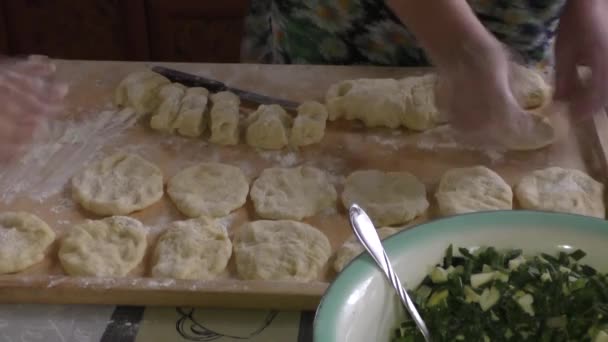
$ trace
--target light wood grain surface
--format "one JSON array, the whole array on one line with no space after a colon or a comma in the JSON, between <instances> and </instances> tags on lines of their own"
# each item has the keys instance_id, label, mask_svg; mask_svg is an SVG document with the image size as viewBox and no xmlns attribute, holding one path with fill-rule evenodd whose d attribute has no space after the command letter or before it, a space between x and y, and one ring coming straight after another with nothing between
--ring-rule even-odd
<instances>
[{"instance_id":1,"label":"light wood grain surface","mask_svg":"<svg viewBox=\"0 0 608 342\"><path fill-rule=\"evenodd\" d=\"M203 161L220 161L241 167L252 180L266 167L277 166L315 165L329 172L337 184L338 194L342 191L341 180L351 172L359 169L406 170L417 176L426 184L431 207L429 213L415 222L422 222L435 216L434 188L441 175L450 168L483 164L498 172L512 185L524 174L534 169L550 166L560 166L580 169L599 177L597 168L590 168L584 152L593 148L580 145L575 131L561 141L540 151L509 153L494 155L472 149L438 143L432 149L432 135L382 129L365 129L358 123L335 122L329 124L323 144L292 151L260 152L243 144L233 147L220 147L205 143L205 139L190 139L166 136L153 131L141 123L103 148L105 154L122 148L136 153L161 167L166 181L182 168ZM125 279L81 279L65 276L56 256L59 241L72 224L94 216L74 206L60 211L52 209L59 203L69 202L69 187L67 183L63 192L38 202L23 195L10 203L0 203L0 211L25 210L37 214L56 230L58 237L43 262L15 275L0 276L0 302L77 303L94 303L148 305L183 305L238 308L314 309L335 274L329 266L320 274L318 281L310 283L247 281L238 280L233 262L229 266L226 274L216 281L177 281L149 278L150 254L158 235L169 221L183 219L166 195L161 201L142 211L131 215L150 227L148 254L143 263ZM164 64L163 65L221 80L230 85L296 101L316 99L322 101L326 90L332 83L345 79L365 77L402 77L423 72L419 69L363 67L243 65L221 64ZM70 83L71 91L68 101L67 114L94 115L110 102L113 90L121 79L129 73L146 67L145 63L57 61L59 78ZM306 220L324 232L336 250L351 233L344 210L339 203L335 213L325 213ZM229 229L232 236L241 223L256 218L249 199L247 205L230 216ZM83 165L72 165L79 170Z\"/></svg>"}]
</instances>

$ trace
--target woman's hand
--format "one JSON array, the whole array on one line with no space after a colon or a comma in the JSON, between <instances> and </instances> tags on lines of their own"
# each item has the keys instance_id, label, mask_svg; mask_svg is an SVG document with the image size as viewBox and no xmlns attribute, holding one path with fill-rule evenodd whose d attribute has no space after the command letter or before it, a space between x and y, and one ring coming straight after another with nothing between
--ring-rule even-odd
<instances>
[{"instance_id":1,"label":"woman's hand","mask_svg":"<svg viewBox=\"0 0 608 342\"><path fill-rule=\"evenodd\" d=\"M555 98L570 103L571 113L577 118L584 119L586 114L594 114L608 104L608 22L606 18L608 14L608 3L604 0L569 0L560 19L555 48L556 90ZM585 66L591 69L590 78L581 83L577 70L577 66Z\"/></svg>"},{"instance_id":2,"label":"woman's hand","mask_svg":"<svg viewBox=\"0 0 608 342\"><path fill-rule=\"evenodd\" d=\"M41 119L58 114L61 110L62 102L68 90L66 85L58 84L54 79L55 67L46 57L33 56L26 60L17 62L0 60L0 161L4 161L16 154L22 146L30 140Z\"/></svg>"}]
</instances>

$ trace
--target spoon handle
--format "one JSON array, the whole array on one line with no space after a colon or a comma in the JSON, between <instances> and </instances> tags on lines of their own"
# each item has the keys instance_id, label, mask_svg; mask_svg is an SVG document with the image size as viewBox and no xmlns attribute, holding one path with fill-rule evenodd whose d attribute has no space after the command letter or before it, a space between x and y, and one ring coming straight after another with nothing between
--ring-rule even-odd
<instances>
[{"instance_id":1,"label":"spoon handle","mask_svg":"<svg viewBox=\"0 0 608 342\"><path fill-rule=\"evenodd\" d=\"M398 277L394 271L380 239L370 218L357 204L353 204L349 211L350 220L355 234L364 247L381 269L399 295L401 301L423 335L427 342L431 342L430 333L425 323L415 307L415 305L407 292L402 285Z\"/></svg>"}]
</instances>

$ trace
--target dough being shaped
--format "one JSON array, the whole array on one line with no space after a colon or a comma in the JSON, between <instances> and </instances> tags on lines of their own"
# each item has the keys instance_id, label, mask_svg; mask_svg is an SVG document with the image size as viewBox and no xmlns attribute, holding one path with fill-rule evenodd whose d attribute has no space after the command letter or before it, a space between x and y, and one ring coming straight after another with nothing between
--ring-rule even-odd
<instances>
[{"instance_id":1,"label":"dough being shaped","mask_svg":"<svg viewBox=\"0 0 608 342\"><path fill-rule=\"evenodd\" d=\"M132 106L138 115L150 113L158 106L159 100L157 96L159 88L171 82L168 79L157 73L150 71L133 72L122 80L115 91L114 98L115 105L123 107Z\"/></svg>"},{"instance_id":2,"label":"dough being shaped","mask_svg":"<svg viewBox=\"0 0 608 342\"><path fill-rule=\"evenodd\" d=\"M290 219L299 220L312 216L325 209L336 205L337 195L335 188L330 182L325 172L313 167L302 166L294 168L273 168L265 169L253 184L250 193L257 215L267 219Z\"/></svg>"},{"instance_id":3,"label":"dough being shaped","mask_svg":"<svg viewBox=\"0 0 608 342\"><path fill-rule=\"evenodd\" d=\"M88 220L83 223L74 225L61 242L59 253L59 258L64 269L69 275L80 276L111 277L121 277L126 275L142 261L147 245L146 235L147 231L141 223L133 218L121 216L116 216L98 220Z\"/></svg>"},{"instance_id":4,"label":"dough being shaped","mask_svg":"<svg viewBox=\"0 0 608 342\"><path fill-rule=\"evenodd\" d=\"M276 221L262 220L247 223L240 227L234 241L234 251L237 271L240 278L250 280L282 280L311 281L317 279L321 270L328 260L331 254L331 246L329 241L323 233L311 225L295 221L283 220Z\"/></svg>"},{"instance_id":5,"label":"dough being shaped","mask_svg":"<svg viewBox=\"0 0 608 342\"><path fill-rule=\"evenodd\" d=\"M440 113L435 102L435 90L437 83L437 76L434 74L425 74L427 75L408 77L399 81L405 92L405 112L402 116L402 125L412 130L421 131L431 129L439 124L447 122L447 118Z\"/></svg>"},{"instance_id":6,"label":"dough being shaped","mask_svg":"<svg viewBox=\"0 0 608 342\"><path fill-rule=\"evenodd\" d=\"M225 271L228 262L232 253L232 244L225 228L215 220L203 216L198 218L184 221L173 222L170 226L159 238L153 254L153 266L151 271L152 277L163 278L186 279L199 279L208 280L213 279Z\"/></svg>"},{"instance_id":7,"label":"dough being shaped","mask_svg":"<svg viewBox=\"0 0 608 342\"><path fill-rule=\"evenodd\" d=\"M557 137L556 131L549 118L531 112L527 112L525 115L521 115L520 121L509 123L512 127L498 130L495 137L499 143L509 150L519 151L536 150L547 146L553 143Z\"/></svg>"},{"instance_id":8,"label":"dough being shaped","mask_svg":"<svg viewBox=\"0 0 608 342\"><path fill-rule=\"evenodd\" d=\"M513 193L511 188L498 174L484 166L473 166L475 167L457 168L446 171L440 181L435 197L436 197L441 215L453 215L480 211L503 210L512 210L512 205Z\"/></svg>"},{"instance_id":9,"label":"dough being shaped","mask_svg":"<svg viewBox=\"0 0 608 342\"><path fill-rule=\"evenodd\" d=\"M248 126L246 130L246 141L250 146L265 149L280 149L284 147L288 144L288 133L292 125L293 120L285 111L281 106L275 104L271 105L260 105L256 111L250 114L247 120Z\"/></svg>"},{"instance_id":10,"label":"dough being shaped","mask_svg":"<svg viewBox=\"0 0 608 342\"><path fill-rule=\"evenodd\" d=\"M294 146L304 146L320 142L323 138L325 133L326 123L328 116L327 110L324 105L314 101L308 101L301 104L298 108L298 114L294 122L290 137L290 144Z\"/></svg>"},{"instance_id":11,"label":"dough being shaped","mask_svg":"<svg viewBox=\"0 0 608 342\"><path fill-rule=\"evenodd\" d=\"M55 233L46 223L36 216L25 212L6 212L0 214L0 274L12 273L21 271L43 260L45 251L55 239Z\"/></svg>"},{"instance_id":12,"label":"dough being shaped","mask_svg":"<svg viewBox=\"0 0 608 342\"><path fill-rule=\"evenodd\" d=\"M74 200L88 210L99 215L125 215L145 208L160 200L163 194L163 176L159 168L139 156L120 152L106 158L87 167L72 179L72 195Z\"/></svg>"},{"instance_id":13,"label":"dough being shaped","mask_svg":"<svg viewBox=\"0 0 608 342\"><path fill-rule=\"evenodd\" d=\"M386 226L407 223L425 212L429 206L426 196L426 187L414 176L407 172L384 172L376 170L363 170L354 172L347 177L342 195L342 201L345 208L349 209L352 204L358 204L370 217L376 226Z\"/></svg>"},{"instance_id":14,"label":"dough being shaped","mask_svg":"<svg viewBox=\"0 0 608 342\"><path fill-rule=\"evenodd\" d=\"M535 171L523 177L515 188L515 195L522 208L527 209L569 213L605 218L605 205L603 199L604 185L596 181L582 171L557 167L550 167L545 169Z\"/></svg>"},{"instance_id":15,"label":"dough being shaped","mask_svg":"<svg viewBox=\"0 0 608 342\"><path fill-rule=\"evenodd\" d=\"M356 236L353 235L347 240L344 243L337 251L335 260L333 265L336 272L341 272L347 264L348 264L365 250L363 246L359 242ZM377 228L377 232L381 240L382 240L398 232L399 230L395 228L387 227L383 227L378 229Z\"/></svg>"},{"instance_id":16,"label":"dough being shaped","mask_svg":"<svg viewBox=\"0 0 608 342\"><path fill-rule=\"evenodd\" d=\"M208 100L208 90L202 87L193 87L186 90L181 102L178 115L172 126L180 135L188 137L199 137L204 131L207 125L205 113Z\"/></svg>"},{"instance_id":17,"label":"dough being shaped","mask_svg":"<svg viewBox=\"0 0 608 342\"><path fill-rule=\"evenodd\" d=\"M173 83L161 87L158 94L160 100L160 104L151 118L150 123L151 128L161 132L172 133L175 131L174 121L176 121L182 99L185 95L186 87L177 83Z\"/></svg>"},{"instance_id":18,"label":"dough being shaped","mask_svg":"<svg viewBox=\"0 0 608 342\"><path fill-rule=\"evenodd\" d=\"M239 120L240 116L239 112L240 104L240 99L233 93L225 91L211 95L211 100L213 104L210 114L210 127L211 133L209 141L215 144L224 145L236 145L239 141Z\"/></svg>"},{"instance_id":19,"label":"dough being shaped","mask_svg":"<svg viewBox=\"0 0 608 342\"><path fill-rule=\"evenodd\" d=\"M551 88L540 73L534 69L513 63L510 78L510 87L517 102L525 109L529 110L541 107L549 101L551 97Z\"/></svg>"},{"instance_id":20,"label":"dough being shaped","mask_svg":"<svg viewBox=\"0 0 608 342\"><path fill-rule=\"evenodd\" d=\"M244 174L238 167L217 163L202 163L182 170L168 182L167 192L179 211L185 215L194 218L204 215L215 217L225 216L244 205L249 189L249 184Z\"/></svg>"},{"instance_id":21,"label":"dough being shaped","mask_svg":"<svg viewBox=\"0 0 608 342\"><path fill-rule=\"evenodd\" d=\"M326 97L326 104L330 120L334 121L341 118L348 120L360 120L368 127L383 127L396 128L400 126L405 112L405 93L400 83L394 79L359 79L355 80L348 80L337 83L331 86L327 92Z\"/></svg>"}]
</instances>

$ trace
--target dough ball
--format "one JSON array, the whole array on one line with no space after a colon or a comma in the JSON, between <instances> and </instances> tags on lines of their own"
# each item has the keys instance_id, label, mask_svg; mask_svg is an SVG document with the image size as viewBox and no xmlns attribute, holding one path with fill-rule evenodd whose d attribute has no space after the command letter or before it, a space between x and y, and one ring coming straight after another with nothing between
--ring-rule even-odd
<instances>
[{"instance_id":1,"label":"dough ball","mask_svg":"<svg viewBox=\"0 0 608 342\"><path fill-rule=\"evenodd\" d=\"M208 90L202 87L194 87L186 89L186 90L181 102L177 116L172 126L180 135L188 137L198 137L203 133L207 125L205 113L208 100Z\"/></svg>"},{"instance_id":2,"label":"dough ball","mask_svg":"<svg viewBox=\"0 0 608 342\"><path fill-rule=\"evenodd\" d=\"M300 222L284 220L276 221L261 220L247 223L242 226L237 233L234 242L234 252L238 275L243 279L252 280L282 280L311 281L317 279L321 270L328 260L331 253L331 246L326 236L313 226Z\"/></svg>"},{"instance_id":3,"label":"dough ball","mask_svg":"<svg viewBox=\"0 0 608 342\"><path fill-rule=\"evenodd\" d=\"M325 106L315 101L309 101L301 104L298 108L298 114L294 122L290 137L290 144L294 146L305 146L320 142L323 138L325 133L326 123L328 116L327 110Z\"/></svg>"},{"instance_id":4,"label":"dough ball","mask_svg":"<svg viewBox=\"0 0 608 342\"><path fill-rule=\"evenodd\" d=\"M284 147L288 144L288 133L292 125L293 120L285 111L281 106L272 104L274 105L260 105L256 111L251 114L248 119L248 126L246 132L246 141L251 146L263 149L280 149Z\"/></svg>"},{"instance_id":5,"label":"dough ball","mask_svg":"<svg viewBox=\"0 0 608 342\"><path fill-rule=\"evenodd\" d=\"M360 120L368 127L383 127L396 128L401 125L402 118L405 112L405 94L399 82L393 79L359 79L355 80L348 80L337 83L331 86L326 95L326 104L330 120L334 121L341 118L348 120Z\"/></svg>"},{"instance_id":6,"label":"dough ball","mask_svg":"<svg viewBox=\"0 0 608 342\"><path fill-rule=\"evenodd\" d=\"M375 226L386 226L407 223L425 212L429 206L426 196L426 187L414 176L407 172L384 172L376 170L363 170L354 172L347 177L342 195L343 206L348 209L353 204L358 204L370 216Z\"/></svg>"},{"instance_id":7,"label":"dough ball","mask_svg":"<svg viewBox=\"0 0 608 342\"><path fill-rule=\"evenodd\" d=\"M405 93L405 111L402 117L402 124L409 129L419 131L427 130L447 121L445 117L440 114L435 102L435 88L437 84L437 76L434 74L429 74L422 76L408 77L400 81Z\"/></svg>"},{"instance_id":8,"label":"dough ball","mask_svg":"<svg viewBox=\"0 0 608 342\"><path fill-rule=\"evenodd\" d=\"M151 128L155 130L168 133L172 133L175 131L174 122L176 121L180 107L182 99L185 93L186 88L182 85L177 83L173 83L162 86L159 91L158 96L160 100L160 104L151 118L150 123Z\"/></svg>"},{"instance_id":9,"label":"dough ball","mask_svg":"<svg viewBox=\"0 0 608 342\"><path fill-rule=\"evenodd\" d=\"M515 188L515 195L522 208L526 209L569 213L605 218L605 207L603 199L604 185L579 170L556 167L550 167L545 169L535 171L523 177Z\"/></svg>"},{"instance_id":10,"label":"dough ball","mask_svg":"<svg viewBox=\"0 0 608 342\"><path fill-rule=\"evenodd\" d=\"M205 216L184 221L173 222L169 228L161 235L156 245L153 256L152 276L159 278L190 279L199 279L208 280L213 279L225 271L228 262L232 253L232 244L224 227L216 221Z\"/></svg>"},{"instance_id":11,"label":"dough ball","mask_svg":"<svg viewBox=\"0 0 608 342\"><path fill-rule=\"evenodd\" d=\"M551 97L551 88L540 73L534 69L513 63L512 72L510 79L510 86L514 96L518 103L525 109L529 110L541 107L549 101Z\"/></svg>"},{"instance_id":12,"label":"dough ball","mask_svg":"<svg viewBox=\"0 0 608 342\"><path fill-rule=\"evenodd\" d=\"M442 215L454 215L473 212L497 210L511 210L513 194L510 186L495 172L483 166L473 166L475 167L457 168L447 171L442 177L435 195Z\"/></svg>"},{"instance_id":13,"label":"dough ball","mask_svg":"<svg viewBox=\"0 0 608 342\"><path fill-rule=\"evenodd\" d=\"M299 220L312 216L325 209L336 205L337 196L335 188L330 182L325 172L316 168L303 166L294 168L266 168L254 182L251 189L251 196L257 215L263 218L272 219L290 219Z\"/></svg>"},{"instance_id":14,"label":"dough ball","mask_svg":"<svg viewBox=\"0 0 608 342\"><path fill-rule=\"evenodd\" d=\"M121 277L126 275L142 261L147 244L146 235L146 230L140 222L132 218L120 216L116 216L98 220L88 220L81 224L74 225L62 241L59 251L59 258L64 269L69 275L80 276L113 277Z\"/></svg>"},{"instance_id":15,"label":"dough ball","mask_svg":"<svg viewBox=\"0 0 608 342\"><path fill-rule=\"evenodd\" d=\"M239 114L240 99L232 93L228 92L222 92L212 95L211 98L213 105L210 114L210 129L211 131L210 142L221 145L236 145L239 141L239 124L240 112Z\"/></svg>"},{"instance_id":16,"label":"dough ball","mask_svg":"<svg viewBox=\"0 0 608 342\"><path fill-rule=\"evenodd\" d=\"M180 212L190 217L195 218L203 215L215 217L225 216L244 205L249 189L249 184L243 172L235 166L217 163L202 163L183 170L177 174L168 182L167 191L170 197Z\"/></svg>"},{"instance_id":17,"label":"dough ball","mask_svg":"<svg viewBox=\"0 0 608 342\"><path fill-rule=\"evenodd\" d=\"M159 168L135 154L117 153L87 167L72 179L72 195L74 200L88 210L99 215L125 215L145 208L160 200L163 194L163 176Z\"/></svg>"},{"instance_id":18,"label":"dough ball","mask_svg":"<svg viewBox=\"0 0 608 342\"><path fill-rule=\"evenodd\" d=\"M55 234L48 225L35 215L23 212L6 212L0 214L0 274L12 273L21 271L43 260L45 251L55 239Z\"/></svg>"},{"instance_id":19,"label":"dough ball","mask_svg":"<svg viewBox=\"0 0 608 342\"><path fill-rule=\"evenodd\" d=\"M157 73L149 71L133 72L122 80L115 91L114 98L115 105L125 107L129 106L134 108L138 116L152 112L158 106L159 102L157 95L160 87L170 83L168 79Z\"/></svg>"},{"instance_id":20,"label":"dough ball","mask_svg":"<svg viewBox=\"0 0 608 342\"><path fill-rule=\"evenodd\" d=\"M356 236L353 235L347 240L344 243L338 250L336 253L336 257L333 265L336 272L341 272L347 264L348 264L365 250L358 240ZM398 232L396 228L387 227L383 227L376 230L381 239L382 240Z\"/></svg>"}]
</instances>

